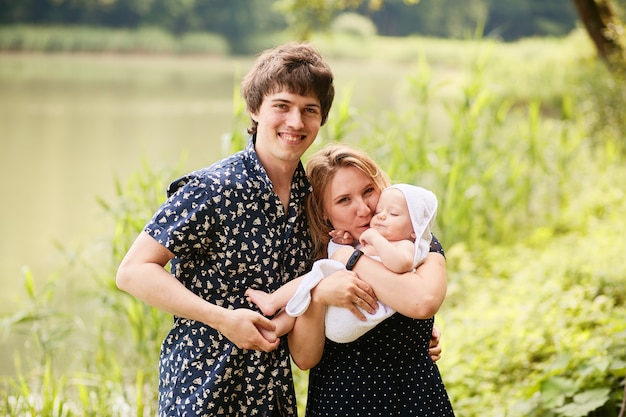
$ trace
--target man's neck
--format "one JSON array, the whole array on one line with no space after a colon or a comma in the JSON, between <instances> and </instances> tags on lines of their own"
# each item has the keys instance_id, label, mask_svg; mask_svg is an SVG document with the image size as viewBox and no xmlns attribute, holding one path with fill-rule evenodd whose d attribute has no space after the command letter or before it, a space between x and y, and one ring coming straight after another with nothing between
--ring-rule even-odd
<instances>
[{"instance_id":1,"label":"man's neck","mask_svg":"<svg viewBox=\"0 0 626 417\"><path fill-rule=\"evenodd\" d=\"M255 145L255 149L258 158L272 183L274 191L279 197L286 210L289 204L292 183L294 174L301 160L282 159L262 147L259 147L258 140Z\"/></svg>"},{"instance_id":2,"label":"man's neck","mask_svg":"<svg viewBox=\"0 0 626 417\"><path fill-rule=\"evenodd\" d=\"M277 167L277 164L273 164L270 169L266 168L266 171L272 183L274 191L279 197L285 209L287 209L290 201L291 188L296 167L291 167L283 165Z\"/></svg>"}]
</instances>

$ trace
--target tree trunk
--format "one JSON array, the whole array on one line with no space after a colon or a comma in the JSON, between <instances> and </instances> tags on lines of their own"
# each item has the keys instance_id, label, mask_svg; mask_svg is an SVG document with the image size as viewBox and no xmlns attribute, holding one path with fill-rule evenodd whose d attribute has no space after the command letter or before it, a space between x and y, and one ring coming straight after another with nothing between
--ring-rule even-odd
<instances>
[{"instance_id":1,"label":"tree trunk","mask_svg":"<svg viewBox=\"0 0 626 417\"><path fill-rule=\"evenodd\" d=\"M579 15L588 33L595 45L599 56L608 64L611 69L626 68L626 50L622 36L624 28L618 16L615 11L612 0L573 0Z\"/></svg>"}]
</instances>

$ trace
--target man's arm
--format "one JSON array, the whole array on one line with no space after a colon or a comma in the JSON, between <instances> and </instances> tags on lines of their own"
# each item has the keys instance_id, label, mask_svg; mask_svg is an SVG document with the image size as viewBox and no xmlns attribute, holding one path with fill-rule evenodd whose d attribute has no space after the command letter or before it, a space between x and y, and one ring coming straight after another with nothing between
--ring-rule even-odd
<instances>
[{"instance_id":1,"label":"man's arm","mask_svg":"<svg viewBox=\"0 0 626 417\"><path fill-rule=\"evenodd\" d=\"M270 351L278 346L278 340L273 343L268 342L260 333L257 327L274 331L275 327L271 321L260 314L248 309L229 310L208 302L195 294L187 288L167 271L163 268L175 255L144 231L137 238L122 261L117 271L116 282L118 288L159 309L177 316L202 322L224 334L230 341L241 348Z\"/></svg>"}]
</instances>

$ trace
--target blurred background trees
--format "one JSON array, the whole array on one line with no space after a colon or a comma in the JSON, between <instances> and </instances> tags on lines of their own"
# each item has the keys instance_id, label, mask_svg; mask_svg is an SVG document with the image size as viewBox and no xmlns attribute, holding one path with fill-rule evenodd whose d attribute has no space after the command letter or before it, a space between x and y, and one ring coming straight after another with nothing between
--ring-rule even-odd
<instances>
[{"instance_id":1,"label":"blurred background trees","mask_svg":"<svg viewBox=\"0 0 626 417\"><path fill-rule=\"evenodd\" d=\"M449 38L468 38L481 26L484 35L508 41L537 36L563 36L577 25L578 13L575 3L609 4L617 14L626 4L625 0L593 0L585 2L574 0L529 0L525 1L507 0L344 0L331 2L320 0L118 0L0 0L0 25L24 24L97 26L132 29L144 27L157 27L178 36L188 32L208 32L222 35L227 41L233 54L250 53L248 39L288 29L301 38L307 38L312 31L327 28L339 14L349 11L370 19L375 26L378 34L384 36L405 36L416 35Z\"/></svg>"}]
</instances>

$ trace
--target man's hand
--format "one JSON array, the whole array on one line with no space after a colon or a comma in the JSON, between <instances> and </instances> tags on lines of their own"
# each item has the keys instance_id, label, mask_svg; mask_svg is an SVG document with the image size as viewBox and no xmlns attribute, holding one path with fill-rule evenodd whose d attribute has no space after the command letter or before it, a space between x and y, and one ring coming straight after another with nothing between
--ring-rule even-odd
<instances>
[{"instance_id":1,"label":"man's hand","mask_svg":"<svg viewBox=\"0 0 626 417\"><path fill-rule=\"evenodd\" d=\"M442 348L440 344L441 335L441 331L435 326L433 326L432 334L431 336L429 348L429 352L431 359L435 362L441 358Z\"/></svg>"},{"instance_id":2,"label":"man's hand","mask_svg":"<svg viewBox=\"0 0 626 417\"><path fill-rule=\"evenodd\" d=\"M264 333L271 334L276 328L275 324L269 319L254 311L243 308L233 310L224 310L224 316L220 322L218 330L233 343L239 348L244 349L259 350L269 352L277 348L281 340L274 337L272 341L265 338L259 329L264 329Z\"/></svg>"}]
</instances>

